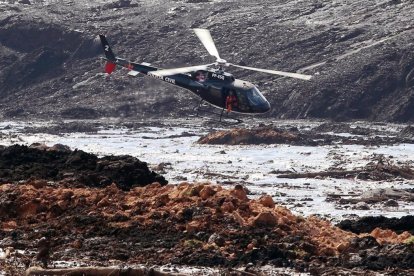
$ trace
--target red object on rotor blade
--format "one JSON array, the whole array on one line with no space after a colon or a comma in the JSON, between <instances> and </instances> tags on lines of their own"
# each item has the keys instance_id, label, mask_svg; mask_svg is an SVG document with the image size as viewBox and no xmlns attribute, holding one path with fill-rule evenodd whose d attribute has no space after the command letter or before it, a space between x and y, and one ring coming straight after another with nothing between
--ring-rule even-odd
<instances>
[{"instance_id":1,"label":"red object on rotor blade","mask_svg":"<svg viewBox=\"0 0 414 276\"><path fill-rule=\"evenodd\" d=\"M107 74L111 74L115 69L116 68L116 64L111 62L107 62L105 66L105 71Z\"/></svg>"}]
</instances>

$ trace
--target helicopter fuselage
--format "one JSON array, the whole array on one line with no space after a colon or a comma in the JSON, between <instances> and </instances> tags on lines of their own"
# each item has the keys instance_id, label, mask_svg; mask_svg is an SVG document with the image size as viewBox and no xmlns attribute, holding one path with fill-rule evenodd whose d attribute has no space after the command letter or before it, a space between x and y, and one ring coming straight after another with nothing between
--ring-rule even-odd
<instances>
[{"instance_id":1,"label":"helicopter fuselage","mask_svg":"<svg viewBox=\"0 0 414 276\"><path fill-rule=\"evenodd\" d=\"M234 101L231 108L231 112L248 113L264 113L270 111L270 104L257 88L250 82L234 78L233 75L215 69L201 70L183 74L176 74L168 76L157 75L156 71L162 70L147 63L135 63L117 57L115 61L111 61L107 60L110 66L116 65L124 67L130 70L129 75L135 76L142 74L152 78L160 80L173 85L179 86L192 92L208 103L222 109L228 108L227 100L229 96L233 97Z\"/></svg>"}]
</instances>

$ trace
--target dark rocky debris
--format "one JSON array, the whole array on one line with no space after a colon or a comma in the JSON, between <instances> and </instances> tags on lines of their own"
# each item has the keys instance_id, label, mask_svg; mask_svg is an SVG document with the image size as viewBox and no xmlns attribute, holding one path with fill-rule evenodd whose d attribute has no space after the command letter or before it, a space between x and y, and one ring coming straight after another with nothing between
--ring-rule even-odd
<instances>
[{"instance_id":1,"label":"dark rocky debris","mask_svg":"<svg viewBox=\"0 0 414 276\"><path fill-rule=\"evenodd\" d=\"M127 190L135 186L143 186L154 182L158 182L164 185L168 182L163 177L149 170L147 164L131 156L107 156L100 158L95 155L79 150L71 150L65 146L60 145L56 145L50 148L40 144L36 144L29 147L18 145L0 148L0 182L3 183L15 182L25 180L62 181L66 183L74 183L77 185L84 185L92 187L105 187L115 182L120 188Z\"/></svg>"},{"instance_id":2,"label":"dark rocky debris","mask_svg":"<svg viewBox=\"0 0 414 276\"><path fill-rule=\"evenodd\" d=\"M359 219L355 220L344 220L337 224L338 227L344 230L353 232L357 234L364 233L372 232L375 228L390 229L398 233L403 233L401 232L407 231L414 235L414 216L409 215L401 218L387 218L382 216L374 217L363 217Z\"/></svg>"}]
</instances>

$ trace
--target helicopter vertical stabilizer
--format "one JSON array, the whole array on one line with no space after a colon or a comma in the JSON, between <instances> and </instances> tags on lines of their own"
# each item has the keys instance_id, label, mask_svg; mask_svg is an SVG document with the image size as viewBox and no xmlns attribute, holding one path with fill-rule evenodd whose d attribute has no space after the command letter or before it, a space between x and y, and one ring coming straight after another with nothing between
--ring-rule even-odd
<instances>
[{"instance_id":1,"label":"helicopter vertical stabilizer","mask_svg":"<svg viewBox=\"0 0 414 276\"><path fill-rule=\"evenodd\" d=\"M116 66L116 58L105 36L103 35L99 35L101 41L102 47L103 47L107 62L105 66L105 72L108 74L110 74L115 70Z\"/></svg>"}]
</instances>

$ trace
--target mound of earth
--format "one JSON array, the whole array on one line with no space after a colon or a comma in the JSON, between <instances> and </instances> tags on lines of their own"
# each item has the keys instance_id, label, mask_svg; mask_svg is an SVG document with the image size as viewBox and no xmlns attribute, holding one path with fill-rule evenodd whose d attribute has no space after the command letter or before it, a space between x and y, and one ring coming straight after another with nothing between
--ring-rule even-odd
<instances>
[{"instance_id":1,"label":"mound of earth","mask_svg":"<svg viewBox=\"0 0 414 276\"><path fill-rule=\"evenodd\" d=\"M286 131L281 130L276 128L263 128L251 129L237 128L232 130L215 131L205 136L201 137L198 141L198 143L203 144L222 144L229 145L252 144L293 144L302 141L298 134Z\"/></svg>"},{"instance_id":2,"label":"mound of earth","mask_svg":"<svg viewBox=\"0 0 414 276\"><path fill-rule=\"evenodd\" d=\"M113 185L103 188L59 188L47 186L39 187L33 183L21 184L5 184L0 186L0 246L14 249L27 249L39 252L37 258L45 263L51 260L88 260L89 265L112 260L129 264L145 263L158 265L167 263L209 266L236 266L249 263L260 265L268 263L279 266L290 266L302 271L309 269L321 273L328 266L371 268L379 270L397 268L414 269L413 246L404 243L413 238L407 231L398 235L391 231L376 229L370 234L357 235L340 229L323 220L313 216L306 218L294 215L287 209L276 204L271 197L265 195L257 199L248 199L244 188L238 184L232 189L225 189L218 185L185 183L164 186L153 184L124 191ZM19 257L21 263L32 256L24 254Z\"/></svg>"},{"instance_id":3,"label":"mound of earth","mask_svg":"<svg viewBox=\"0 0 414 276\"><path fill-rule=\"evenodd\" d=\"M41 186L46 184L46 181L63 181L67 186L71 183L75 185L83 185L95 187L102 187L110 185L114 182L122 189L129 189L135 186L143 186L154 182L158 182L164 185L168 183L163 176L157 174L149 170L147 164L131 156L107 156L99 158L95 155L79 150L72 151L68 147L61 145L56 145L52 147L48 147L40 144L34 144L31 146L15 145L8 147L4 147L0 148L0 182L4 183L21 181L31 179L38 179L37 184Z\"/></svg>"},{"instance_id":4,"label":"mound of earth","mask_svg":"<svg viewBox=\"0 0 414 276\"><path fill-rule=\"evenodd\" d=\"M366 145L388 145L400 143L414 143L413 139L405 137L387 136L345 136L320 133L320 131L324 132L328 130L348 130L354 133L355 131L348 125L342 124L334 128L332 124L324 124L319 127L313 129L309 131L305 130L300 131L296 128L288 129L283 129L272 126L262 126L251 128L237 128L225 130L214 131L201 137L197 142L201 144L241 145L276 144L285 144L309 146L318 146L339 144ZM372 132L367 129L355 129L357 133L371 134Z\"/></svg>"}]
</instances>

